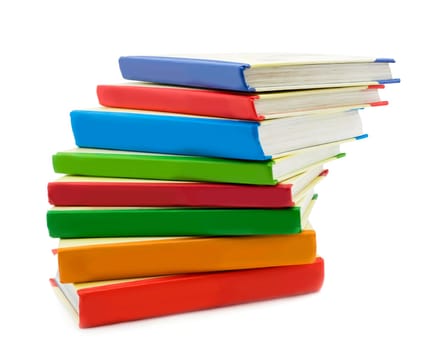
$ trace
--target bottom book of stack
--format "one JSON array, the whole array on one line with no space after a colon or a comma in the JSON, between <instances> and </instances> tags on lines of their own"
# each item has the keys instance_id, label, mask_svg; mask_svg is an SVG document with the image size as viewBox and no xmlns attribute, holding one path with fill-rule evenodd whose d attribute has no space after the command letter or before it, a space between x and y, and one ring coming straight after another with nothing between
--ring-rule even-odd
<instances>
[{"instance_id":1,"label":"bottom book of stack","mask_svg":"<svg viewBox=\"0 0 446 350\"><path fill-rule=\"evenodd\" d=\"M305 264L206 273L198 273L119 280L83 283L60 283L58 277L50 280L56 292L72 311L81 328L85 328L154 317L200 310L283 297L287 297L315 292L321 288L324 278L324 260L318 256L313 263Z\"/></svg>"}]
</instances>

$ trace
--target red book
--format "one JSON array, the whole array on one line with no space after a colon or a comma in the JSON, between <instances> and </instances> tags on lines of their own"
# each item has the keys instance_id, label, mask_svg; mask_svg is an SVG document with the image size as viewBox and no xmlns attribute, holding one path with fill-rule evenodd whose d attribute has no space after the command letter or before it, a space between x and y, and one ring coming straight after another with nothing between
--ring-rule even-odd
<instances>
[{"instance_id":1,"label":"red book","mask_svg":"<svg viewBox=\"0 0 446 350\"><path fill-rule=\"evenodd\" d=\"M53 287L60 296L70 304L79 320L79 327L84 328L167 315L244 303L271 299L309 293L318 291L322 286L324 278L324 263L322 258L317 258L314 263L310 264L242 270L226 272L191 274L130 280L121 280L75 284L62 284L55 279L51 280Z\"/></svg>"},{"instance_id":2,"label":"red book","mask_svg":"<svg viewBox=\"0 0 446 350\"><path fill-rule=\"evenodd\" d=\"M273 186L196 182L164 181L72 176L65 176L55 181L48 183L48 198L50 203L56 206L137 206L170 207L174 206L187 207L233 207L270 208L291 207L322 179L327 174L328 170L323 170L322 166L314 166L307 171Z\"/></svg>"},{"instance_id":3,"label":"red book","mask_svg":"<svg viewBox=\"0 0 446 350\"><path fill-rule=\"evenodd\" d=\"M107 107L155 111L175 113L261 121L261 120L306 114L323 110L341 108L348 106L352 108L361 108L369 106L386 105L388 101L382 101L377 90L382 89L385 85L360 86L281 92L253 93L245 93L183 87L145 83L126 83L128 84L102 85L97 85L97 96L100 104Z\"/></svg>"}]
</instances>

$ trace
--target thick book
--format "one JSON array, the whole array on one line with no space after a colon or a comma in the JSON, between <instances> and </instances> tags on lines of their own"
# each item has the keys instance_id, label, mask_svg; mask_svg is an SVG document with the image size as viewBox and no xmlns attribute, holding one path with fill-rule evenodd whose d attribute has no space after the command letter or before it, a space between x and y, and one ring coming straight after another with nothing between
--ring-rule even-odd
<instances>
[{"instance_id":1,"label":"thick book","mask_svg":"<svg viewBox=\"0 0 446 350\"><path fill-rule=\"evenodd\" d=\"M85 148L76 148L55 153L52 157L53 170L59 174L101 177L186 181L193 181L240 184L265 185L273 185L304 172L311 167L341 158L346 155L340 151L341 143L348 142L367 137L367 134L357 138L347 139L343 141L306 148L285 154L266 161L248 161L218 158L161 154Z\"/></svg>"},{"instance_id":2,"label":"thick book","mask_svg":"<svg viewBox=\"0 0 446 350\"><path fill-rule=\"evenodd\" d=\"M142 81L175 85L241 91L268 91L334 87L343 86L383 84L400 81L393 78L390 65L395 62L392 58L361 57L338 55L283 53L241 53L234 54L191 55L167 56L123 56L119 58L119 68L124 79L135 81Z\"/></svg>"},{"instance_id":3,"label":"thick book","mask_svg":"<svg viewBox=\"0 0 446 350\"><path fill-rule=\"evenodd\" d=\"M57 253L59 276L61 282L68 283L167 275L187 273L219 271L278 266L304 264L313 262L316 256L316 232L310 227L305 228L300 234L286 235L263 235L236 237L216 237L134 238L92 238L60 239L58 248L54 251Z\"/></svg>"},{"instance_id":4,"label":"thick book","mask_svg":"<svg viewBox=\"0 0 446 350\"><path fill-rule=\"evenodd\" d=\"M334 111L261 121L252 121L174 114L170 113L102 108L95 109L74 110L70 113L72 129L76 145L80 147L169 154L186 155L248 160L268 160L278 155L295 150L356 137L363 134L361 118L358 109L350 110L341 109Z\"/></svg>"},{"instance_id":5,"label":"thick book","mask_svg":"<svg viewBox=\"0 0 446 350\"><path fill-rule=\"evenodd\" d=\"M83 238L161 236L167 237L178 236L232 236L270 234L291 234L300 233L302 229L302 216L312 201L313 191L309 191L295 206L287 208L227 208L137 207L53 207L47 211L46 221L50 236L56 238Z\"/></svg>"},{"instance_id":6,"label":"thick book","mask_svg":"<svg viewBox=\"0 0 446 350\"><path fill-rule=\"evenodd\" d=\"M324 262L321 257L317 257L314 262L307 264L250 269L220 272L202 273L155 277L125 280L115 280L98 282L67 284L61 283L57 277L50 280L57 294L73 314L80 328L92 327L182 313L283 297L288 297L315 292L321 289L324 279Z\"/></svg>"},{"instance_id":7,"label":"thick book","mask_svg":"<svg viewBox=\"0 0 446 350\"><path fill-rule=\"evenodd\" d=\"M139 179L78 176L66 175L48 183L47 190L49 203L55 206L130 206L181 207L226 207L277 208L294 206L297 200L310 188L314 187L329 171L321 165L317 165L300 174L272 186L264 185L250 185L178 181L143 180Z\"/></svg>"},{"instance_id":8,"label":"thick book","mask_svg":"<svg viewBox=\"0 0 446 350\"><path fill-rule=\"evenodd\" d=\"M342 107L359 108L370 106L387 105L387 101L380 100L379 90L385 85L376 85L288 91L261 93L240 93L227 91L191 88L168 85L160 85L148 83L123 83L121 84L103 84L97 86L97 96L100 104L107 107L156 111L237 119L242 119L259 121L267 119L281 118Z\"/></svg>"}]
</instances>

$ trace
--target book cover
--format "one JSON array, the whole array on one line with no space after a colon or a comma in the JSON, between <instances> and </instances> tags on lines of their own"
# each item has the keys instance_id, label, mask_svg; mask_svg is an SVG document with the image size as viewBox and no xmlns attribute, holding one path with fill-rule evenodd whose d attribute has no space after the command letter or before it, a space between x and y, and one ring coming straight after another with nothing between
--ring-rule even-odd
<instances>
[{"instance_id":1,"label":"book cover","mask_svg":"<svg viewBox=\"0 0 446 350\"><path fill-rule=\"evenodd\" d=\"M390 64L396 62L392 58L361 57L333 55L286 53L254 53L246 54L233 54L158 56L123 56L119 58L119 65L122 76L127 80L142 81L175 85L250 92L335 87L344 86L384 84L400 81L392 76Z\"/></svg>"},{"instance_id":2,"label":"book cover","mask_svg":"<svg viewBox=\"0 0 446 350\"><path fill-rule=\"evenodd\" d=\"M50 280L56 293L72 312L81 328L85 328L168 315L251 302L266 300L283 297L288 297L320 291L323 284L324 276L324 260L319 256L314 262L307 264L250 269L220 272L189 274L125 280L117 280L87 283L63 284L56 278Z\"/></svg>"},{"instance_id":3,"label":"book cover","mask_svg":"<svg viewBox=\"0 0 446 350\"><path fill-rule=\"evenodd\" d=\"M301 233L290 235L261 235L237 237L199 237L149 238L145 237L137 238L94 238L60 239L59 246L56 251L58 262L59 278L62 283L87 282L94 281L202 272L233 270L277 266L305 264L313 262L316 256L316 233L311 227L306 227Z\"/></svg>"},{"instance_id":4,"label":"book cover","mask_svg":"<svg viewBox=\"0 0 446 350\"><path fill-rule=\"evenodd\" d=\"M346 155L339 150L342 143L355 141L359 138L352 138L333 143L306 148L278 156L266 161L247 161L231 159L148 153L98 149L78 148L58 152L51 157L54 171L60 174L101 177L183 181L192 181L258 185L275 185L279 182L302 173L311 167L341 158ZM358 139L368 137L363 135Z\"/></svg>"},{"instance_id":5,"label":"book cover","mask_svg":"<svg viewBox=\"0 0 446 350\"><path fill-rule=\"evenodd\" d=\"M134 237L147 236L231 236L269 234L291 234L300 233L302 229L301 214L304 213L312 200L313 195L312 190L293 207L287 208L196 208L166 207L162 208L152 207L53 207L47 211L47 225L50 236L56 238Z\"/></svg>"},{"instance_id":6,"label":"book cover","mask_svg":"<svg viewBox=\"0 0 446 350\"><path fill-rule=\"evenodd\" d=\"M198 156L260 161L269 160L280 154L304 148L357 137L363 134L361 117L358 110L340 110L300 116L274 119L259 122L186 115L178 115L159 112L97 108L99 109L75 110L70 113L72 130L77 147L170 154Z\"/></svg>"},{"instance_id":7,"label":"book cover","mask_svg":"<svg viewBox=\"0 0 446 350\"><path fill-rule=\"evenodd\" d=\"M181 87L169 85L159 85L147 83L128 83L126 84L103 84L97 86L97 96L100 104L106 107L166 112L237 119L242 119L258 121L310 113L339 107L360 108L371 106L386 105L388 101L382 101L377 90L384 88L384 85L376 85L304 90L297 91L258 93L239 93L227 91Z\"/></svg>"},{"instance_id":8,"label":"book cover","mask_svg":"<svg viewBox=\"0 0 446 350\"><path fill-rule=\"evenodd\" d=\"M186 207L226 207L277 208L294 206L297 200L306 193L307 189L314 187L328 172L322 165L317 165L300 174L288 179L273 186L261 185L248 185L198 182L147 180L123 178L113 178L78 176L64 176L48 183L47 189L49 203L55 206L140 206L171 207L175 206Z\"/></svg>"}]
</instances>

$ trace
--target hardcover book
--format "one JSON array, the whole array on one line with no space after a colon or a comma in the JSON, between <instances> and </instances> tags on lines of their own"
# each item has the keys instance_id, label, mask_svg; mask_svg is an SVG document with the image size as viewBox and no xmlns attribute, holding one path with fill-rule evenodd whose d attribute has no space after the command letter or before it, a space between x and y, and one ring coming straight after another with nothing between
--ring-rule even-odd
<instances>
[{"instance_id":1,"label":"hardcover book","mask_svg":"<svg viewBox=\"0 0 446 350\"><path fill-rule=\"evenodd\" d=\"M94 238L60 239L57 253L59 276L60 281L64 283L83 282L177 274L188 273L233 270L276 266L304 264L313 262L316 256L316 235L312 227L306 227L300 234L286 235L261 235L237 237L196 237L150 238L146 237L136 238Z\"/></svg>"},{"instance_id":2,"label":"hardcover book","mask_svg":"<svg viewBox=\"0 0 446 350\"><path fill-rule=\"evenodd\" d=\"M294 207L286 208L187 208L177 207L173 208L141 207L53 207L47 211L47 226L51 237L60 238L130 237L135 236L229 236L269 234L291 234L300 233L302 229L302 215L309 205L313 196L312 190L300 200Z\"/></svg>"},{"instance_id":3,"label":"hardcover book","mask_svg":"<svg viewBox=\"0 0 446 350\"><path fill-rule=\"evenodd\" d=\"M75 110L70 113L72 130L77 147L171 154L264 161L284 153L308 147L357 137L363 134L361 117L358 110L342 110L261 121L260 122L198 116L167 114L169 113L102 108L87 110Z\"/></svg>"},{"instance_id":4,"label":"hardcover book","mask_svg":"<svg viewBox=\"0 0 446 350\"><path fill-rule=\"evenodd\" d=\"M227 91L191 88L168 85L160 85L148 83L128 83L124 84L103 84L97 86L97 96L100 104L107 107L167 112L186 114L258 121L299 115L342 107L357 108L362 108L370 106L387 105L387 101L382 101L378 90L384 88L384 85L376 85L302 90L296 91L257 93L240 93Z\"/></svg>"},{"instance_id":5,"label":"hardcover book","mask_svg":"<svg viewBox=\"0 0 446 350\"><path fill-rule=\"evenodd\" d=\"M124 79L136 81L142 81L166 84L238 91L263 91L288 90L345 86L382 84L400 81L393 78L390 67L395 61L390 58L360 57L351 56L333 55L286 53L241 53L235 54L160 56L123 56L119 58L119 67Z\"/></svg>"},{"instance_id":6,"label":"hardcover book","mask_svg":"<svg viewBox=\"0 0 446 350\"><path fill-rule=\"evenodd\" d=\"M264 185L275 185L289 178L302 173L314 166L323 164L346 155L340 151L340 145L345 142L350 142L368 136L363 134L361 137L344 140L337 142L306 148L278 156L266 161L248 161L218 158L147 153L98 149L79 148L58 152L52 156L53 170L60 174L103 177L185 181L216 182L221 183Z\"/></svg>"},{"instance_id":7,"label":"hardcover book","mask_svg":"<svg viewBox=\"0 0 446 350\"><path fill-rule=\"evenodd\" d=\"M57 277L50 280L56 293L72 312L80 327L85 328L187 312L231 305L310 293L319 291L322 286L324 278L324 260L319 256L314 262L307 264L250 269L220 272L187 274L124 280L116 280L85 283L65 284L60 282Z\"/></svg>"},{"instance_id":8,"label":"hardcover book","mask_svg":"<svg viewBox=\"0 0 446 350\"><path fill-rule=\"evenodd\" d=\"M48 183L47 189L49 203L55 206L143 206L166 207L180 206L187 207L232 207L271 208L290 207L295 205L296 201L304 195L308 189L312 188L327 174L328 170L323 170L322 165L317 165L300 174L272 186L262 185L249 185L199 182L149 180L122 178L113 178L78 176L71 176L67 175Z\"/></svg>"}]
</instances>

